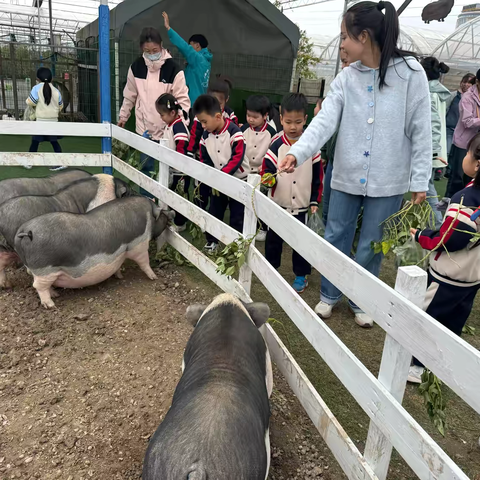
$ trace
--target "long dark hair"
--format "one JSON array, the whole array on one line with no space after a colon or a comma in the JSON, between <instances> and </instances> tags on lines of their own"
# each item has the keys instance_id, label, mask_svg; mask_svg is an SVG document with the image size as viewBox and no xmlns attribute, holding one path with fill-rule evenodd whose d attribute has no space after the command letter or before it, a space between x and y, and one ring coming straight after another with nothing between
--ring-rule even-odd
<instances>
[{"instance_id":1,"label":"long dark hair","mask_svg":"<svg viewBox=\"0 0 480 480\"><path fill-rule=\"evenodd\" d=\"M440 78L441 74L445 74L449 72L450 68L444 63L439 61L434 57L426 57L421 60L421 64L425 71L429 81L433 80L437 80Z\"/></svg>"},{"instance_id":2,"label":"long dark hair","mask_svg":"<svg viewBox=\"0 0 480 480\"><path fill-rule=\"evenodd\" d=\"M179 111L182 111L185 120L187 120L188 116L186 112L182 108L175 97L172 94L167 93L163 94L157 99L155 104L157 112L162 112L160 111L169 112L176 111L177 115Z\"/></svg>"},{"instance_id":3,"label":"long dark hair","mask_svg":"<svg viewBox=\"0 0 480 480\"><path fill-rule=\"evenodd\" d=\"M344 16L344 20L346 29L350 38L356 41L363 31L367 31L371 39L380 47L381 55L379 69L379 86L381 90L386 84L385 79L389 62L393 58L398 57L415 56L410 52L398 49L397 44L400 30L397 12L391 2L382 0L379 2L364 1L354 5L348 9ZM385 15L381 12L385 9Z\"/></svg>"},{"instance_id":4,"label":"long dark hair","mask_svg":"<svg viewBox=\"0 0 480 480\"><path fill-rule=\"evenodd\" d=\"M42 82L44 83L43 90L44 101L47 106L50 104L52 96L52 90L50 84L53 78L52 73L49 68L44 67L40 67L37 71L36 77Z\"/></svg>"}]
</instances>

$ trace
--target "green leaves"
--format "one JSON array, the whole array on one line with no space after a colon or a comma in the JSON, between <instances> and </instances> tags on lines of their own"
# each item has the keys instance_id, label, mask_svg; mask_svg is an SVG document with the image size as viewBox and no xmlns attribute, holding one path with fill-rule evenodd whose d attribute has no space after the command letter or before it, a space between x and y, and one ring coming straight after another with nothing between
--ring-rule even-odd
<instances>
[{"instance_id":1,"label":"green leaves","mask_svg":"<svg viewBox=\"0 0 480 480\"><path fill-rule=\"evenodd\" d=\"M475 327L469 326L470 325L465 325L462 330L462 333L470 335L475 336L475 331L476 331Z\"/></svg>"},{"instance_id":2,"label":"green leaves","mask_svg":"<svg viewBox=\"0 0 480 480\"><path fill-rule=\"evenodd\" d=\"M231 243L225 246L225 247L220 253L215 262L217 266L217 273L223 274L229 277L231 277L236 274L245 263L248 249L252 242L254 237L246 239L243 237L239 237Z\"/></svg>"},{"instance_id":3,"label":"green leaves","mask_svg":"<svg viewBox=\"0 0 480 480\"><path fill-rule=\"evenodd\" d=\"M445 412L446 408L446 403L443 398L441 389L442 383L433 373L426 368L421 378L422 382L419 387L419 392L423 397L427 412L432 422L442 436L445 436L446 422L446 416Z\"/></svg>"}]
</instances>

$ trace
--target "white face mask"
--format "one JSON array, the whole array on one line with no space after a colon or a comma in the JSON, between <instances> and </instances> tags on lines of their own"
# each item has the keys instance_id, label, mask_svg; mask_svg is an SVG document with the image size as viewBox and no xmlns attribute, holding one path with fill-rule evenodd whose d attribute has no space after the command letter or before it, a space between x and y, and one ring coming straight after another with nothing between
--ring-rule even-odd
<instances>
[{"instance_id":1,"label":"white face mask","mask_svg":"<svg viewBox=\"0 0 480 480\"><path fill-rule=\"evenodd\" d=\"M159 53L151 54L144 53L145 58L149 60L150 61L154 62L160 60L161 56L161 52L157 52Z\"/></svg>"}]
</instances>

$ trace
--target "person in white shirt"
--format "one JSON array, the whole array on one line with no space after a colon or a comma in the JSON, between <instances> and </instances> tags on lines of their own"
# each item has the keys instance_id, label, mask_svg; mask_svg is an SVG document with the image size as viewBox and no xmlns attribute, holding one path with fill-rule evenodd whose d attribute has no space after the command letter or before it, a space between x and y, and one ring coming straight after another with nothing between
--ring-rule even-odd
<instances>
[{"instance_id":1,"label":"person in white shirt","mask_svg":"<svg viewBox=\"0 0 480 480\"><path fill-rule=\"evenodd\" d=\"M35 116L37 121L58 122L58 118L63 106L63 101L60 91L51 84L53 78L50 69L42 67L37 70L37 83L33 88L26 102L31 107L35 108ZM32 142L30 146L29 152L37 152L40 143L45 142L50 142L55 153L62 153L61 145L57 141L63 137L47 135L37 135L32 137ZM66 167L54 167L50 170L59 170Z\"/></svg>"}]
</instances>

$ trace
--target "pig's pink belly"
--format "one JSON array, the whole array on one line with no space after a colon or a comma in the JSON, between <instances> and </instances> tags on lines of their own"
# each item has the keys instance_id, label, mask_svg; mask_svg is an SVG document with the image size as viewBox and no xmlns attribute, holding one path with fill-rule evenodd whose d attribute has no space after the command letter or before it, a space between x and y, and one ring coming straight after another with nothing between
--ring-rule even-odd
<instances>
[{"instance_id":1,"label":"pig's pink belly","mask_svg":"<svg viewBox=\"0 0 480 480\"><path fill-rule=\"evenodd\" d=\"M62 271L53 285L60 288L82 288L100 283L108 279L118 271L127 257L127 253L125 252L117 257L111 264L99 264L92 268L85 274L80 277L74 278Z\"/></svg>"}]
</instances>

